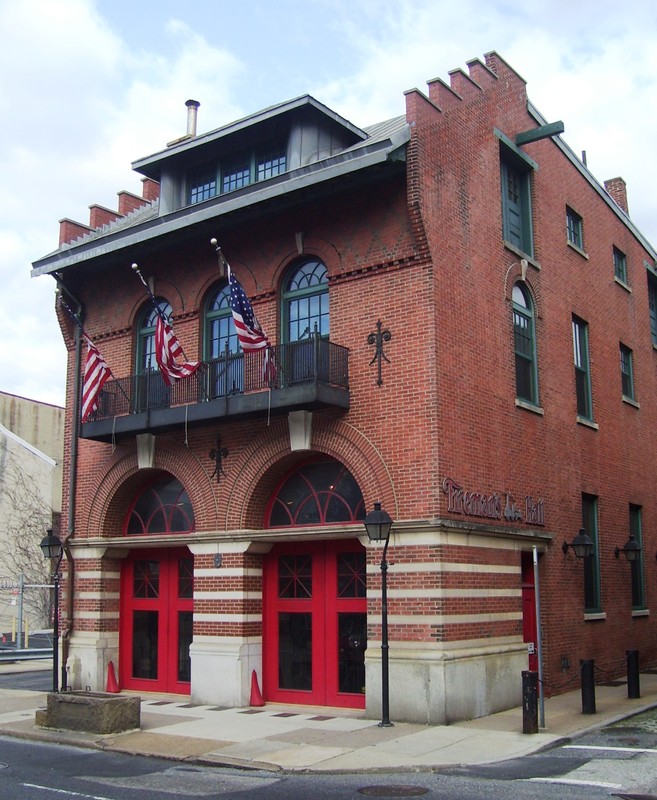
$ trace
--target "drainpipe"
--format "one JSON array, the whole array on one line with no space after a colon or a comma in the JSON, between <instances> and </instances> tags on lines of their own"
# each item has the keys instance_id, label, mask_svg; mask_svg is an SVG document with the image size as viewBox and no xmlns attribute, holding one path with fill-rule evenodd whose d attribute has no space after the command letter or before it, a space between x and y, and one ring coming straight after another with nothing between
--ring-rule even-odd
<instances>
[{"instance_id":1,"label":"drainpipe","mask_svg":"<svg viewBox=\"0 0 657 800\"><path fill-rule=\"evenodd\" d=\"M69 546L75 532L75 507L77 483L78 437L81 392L82 326L84 313L82 304L66 287L61 280L61 276L55 273L58 289L66 293L76 306L76 314L80 324L75 326L75 355L74 386L71 431L71 449L68 494L67 525L66 535L62 543L67 562L67 592L65 614L65 620L62 630L61 686L63 691L67 691L67 671L66 666L68 657L70 638L74 628L73 604L75 576L75 566Z\"/></svg>"}]
</instances>

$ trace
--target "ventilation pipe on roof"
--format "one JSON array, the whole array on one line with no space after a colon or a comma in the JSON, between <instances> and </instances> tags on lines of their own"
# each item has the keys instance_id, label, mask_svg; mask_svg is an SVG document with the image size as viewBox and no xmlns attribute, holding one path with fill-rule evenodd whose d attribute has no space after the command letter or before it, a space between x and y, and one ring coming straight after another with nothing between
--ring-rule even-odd
<instances>
[{"instance_id":1,"label":"ventilation pipe on roof","mask_svg":"<svg viewBox=\"0 0 657 800\"><path fill-rule=\"evenodd\" d=\"M197 101L191 99L185 102L188 110L187 123L187 136L195 137L197 130L197 114L200 103Z\"/></svg>"}]
</instances>

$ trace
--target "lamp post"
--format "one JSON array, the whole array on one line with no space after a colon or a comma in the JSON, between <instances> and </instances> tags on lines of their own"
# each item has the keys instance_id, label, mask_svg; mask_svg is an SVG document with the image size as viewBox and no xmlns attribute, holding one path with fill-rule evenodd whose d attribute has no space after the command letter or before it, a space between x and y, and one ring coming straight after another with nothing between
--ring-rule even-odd
<instances>
[{"instance_id":1,"label":"lamp post","mask_svg":"<svg viewBox=\"0 0 657 800\"><path fill-rule=\"evenodd\" d=\"M60 579L59 570L63 554L63 548L60 539L54 535L52 529L48 529L47 534L41 541L40 546L45 557L55 561L53 578L54 588L54 608L53 631L53 687L52 691L56 694L59 690L59 680L58 676L59 662L59 581Z\"/></svg>"},{"instance_id":2,"label":"lamp post","mask_svg":"<svg viewBox=\"0 0 657 800\"><path fill-rule=\"evenodd\" d=\"M387 578L388 565L386 558L392 521L391 517L381 508L381 503L375 502L373 510L366 515L364 523L370 541L376 542L385 541L380 567L382 580L382 636L381 645L382 679L382 717L379 727L389 727L393 726L389 718L389 656L388 633Z\"/></svg>"}]
</instances>

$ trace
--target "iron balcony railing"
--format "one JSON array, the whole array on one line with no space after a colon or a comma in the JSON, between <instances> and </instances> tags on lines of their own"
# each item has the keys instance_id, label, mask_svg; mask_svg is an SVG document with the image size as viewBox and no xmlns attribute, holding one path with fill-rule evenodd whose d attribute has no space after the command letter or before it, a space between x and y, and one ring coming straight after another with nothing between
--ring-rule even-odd
<instances>
[{"instance_id":1,"label":"iron balcony railing","mask_svg":"<svg viewBox=\"0 0 657 800\"><path fill-rule=\"evenodd\" d=\"M206 402L234 396L289 389L310 383L321 384L348 391L348 349L313 334L310 339L274 346L268 350L270 367L266 368L265 351L232 353L227 350L221 357L207 362L191 377L177 381L170 387L166 386L158 370L108 381L103 388L97 410L90 421L95 422L150 411Z\"/></svg>"}]
</instances>

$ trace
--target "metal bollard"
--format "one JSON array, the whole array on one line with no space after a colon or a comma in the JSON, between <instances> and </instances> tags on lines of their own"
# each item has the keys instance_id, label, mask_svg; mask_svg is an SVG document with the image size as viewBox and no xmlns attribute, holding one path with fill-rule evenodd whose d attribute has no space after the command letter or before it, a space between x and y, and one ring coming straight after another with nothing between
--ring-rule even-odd
<instances>
[{"instance_id":1,"label":"metal bollard","mask_svg":"<svg viewBox=\"0 0 657 800\"><path fill-rule=\"evenodd\" d=\"M538 706L537 702L538 676L538 672L525 670L522 674L523 719L523 734L533 734L538 733Z\"/></svg>"},{"instance_id":2,"label":"metal bollard","mask_svg":"<svg viewBox=\"0 0 657 800\"><path fill-rule=\"evenodd\" d=\"M594 660L580 660L581 678L582 713L587 714L596 714L596 708L594 674Z\"/></svg>"},{"instance_id":3,"label":"metal bollard","mask_svg":"<svg viewBox=\"0 0 657 800\"><path fill-rule=\"evenodd\" d=\"M627 672L628 698L633 699L640 698L639 660L639 650L626 651L627 661Z\"/></svg>"}]
</instances>

